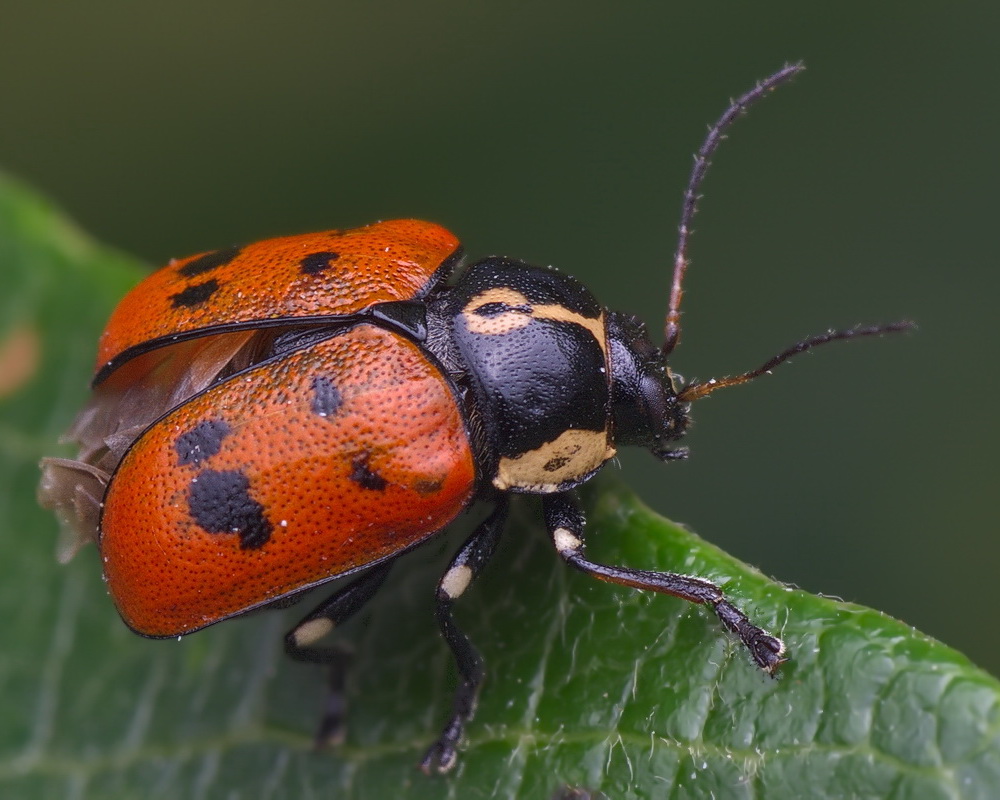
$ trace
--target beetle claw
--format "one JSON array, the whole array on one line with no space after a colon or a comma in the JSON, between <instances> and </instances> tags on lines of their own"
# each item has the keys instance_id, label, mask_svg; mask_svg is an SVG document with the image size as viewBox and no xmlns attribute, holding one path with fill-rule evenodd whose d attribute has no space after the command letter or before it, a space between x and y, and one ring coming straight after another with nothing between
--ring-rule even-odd
<instances>
[{"instance_id":1,"label":"beetle claw","mask_svg":"<svg viewBox=\"0 0 1000 800\"><path fill-rule=\"evenodd\" d=\"M446 735L436 741L428 750L420 764L420 768L427 776L434 773L443 774L449 772L455 765L457 761L457 755L456 742Z\"/></svg>"},{"instance_id":2,"label":"beetle claw","mask_svg":"<svg viewBox=\"0 0 1000 800\"><path fill-rule=\"evenodd\" d=\"M746 643L752 657L757 665L773 677L777 671L788 659L784 657L785 647L782 640L761 630L759 635L754 636Z\"/></svg>"}]
</instances>

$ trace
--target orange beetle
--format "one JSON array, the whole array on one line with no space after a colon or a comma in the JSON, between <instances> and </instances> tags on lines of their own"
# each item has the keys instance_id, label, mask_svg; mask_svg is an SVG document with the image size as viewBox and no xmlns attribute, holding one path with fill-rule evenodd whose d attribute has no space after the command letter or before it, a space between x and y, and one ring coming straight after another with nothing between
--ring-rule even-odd
<instances>
[{"instance_id":1,"label":"orange beetle","mask_svg":"<svg viewBox=\"0 0 1000 800\"><path fill-rule=\"evenodd\" d=\"M788 66L737 100L715 124L699 153L685 199L663 346L655 348L638 319L604 309L587 289L569 276L502 257L485 258L448 283L461 251L456 237L437 225L411 220L383 222L356 229L278 238L174 261L139 284L117 307L99 343L92 398L69 433L81 448L76 460L45 459L40 494L43 504L55 509L79 542L97 541L109 590L126 624L150 638L183 635L262 606L285 605L307 590L338 577L360 574L309 614L286 637L286 651L294 658L338 665L338 653L317 643L372 596L396 557L437 533L477 498L494 504L492 511L460 549L437 587L437 617L461 673L452 714L421 764L426 771L450 769L484 675L482 658L452 618L452 605L485 566L503 529L511 493L541 494L552 543L566 563L599 579L673 595L710 606L762 669L772 674L784 660L784 645L727 601L718 586L695 577L596 564L584 557L584 519L573 493L627 443L647 447L662 461L687 456L672 444L686 432L690 403L719 388L749 381L800 351L825 342L904 329L909 323L838 331L805 340L741 376L679 386L666 362L679 337L679 311L689 228L700 182L723 131L740 112L800 69ZM330 704L318 737L333 740L341 733L340 704Z\"/></svg>"}]
</instances>

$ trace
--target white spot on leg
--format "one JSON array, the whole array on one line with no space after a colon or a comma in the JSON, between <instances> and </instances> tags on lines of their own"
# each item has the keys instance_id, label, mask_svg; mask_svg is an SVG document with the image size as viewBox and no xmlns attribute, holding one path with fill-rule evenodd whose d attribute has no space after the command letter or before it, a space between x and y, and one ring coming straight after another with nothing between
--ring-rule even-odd
<instances>
[{"instance_id":1,"label":"white spot on leg","mask_svg":"<svg viewBox=\"0 0 1000 800\"><path fill-rule=\"evenodd\" d=\"M332 621L325 617L321 617L304 622L295 630L293 636L296 646L301 647L308 647L332 631L335 626Z\"/></svg>"},{"instance_id":2,"label":"white spot on leg","mask_svg":"<svg viewBox=\"0 0 1000 800\"><path fill-rule=\"evenodd\" d=\"M566 528L560 527L555 530L553 534L553 540L558 553L564 555L576 552L582 549L583 541Z\"/></svg>"},{"instance_id":3,"label":"white spot on leg","mask_svg":"<svg viewBox=\"0 0 1000 800\"><path fill-rule=\"evenodd\" d=\"M460 596L468 587L471 582L473 575L472 569L466 565L459 565L449 569L442 579L440 586L441 590L451 599L453 600Z\"/></svg>"}]
</instances>

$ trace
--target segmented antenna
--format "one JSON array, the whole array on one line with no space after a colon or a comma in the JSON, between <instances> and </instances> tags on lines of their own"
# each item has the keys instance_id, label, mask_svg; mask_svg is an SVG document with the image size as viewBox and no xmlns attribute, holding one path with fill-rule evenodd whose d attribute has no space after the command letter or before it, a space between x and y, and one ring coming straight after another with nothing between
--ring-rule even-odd
<instances>
[{"instance_id":1,"label":"segmented antenna","mask_svg":"<svg viewBox=\"0 0 1000 800\"><path fill-rule=\"evenodd\" d=\"M665 322L665 336L662 352L666 358L679 342L681 332L680 319L680 306L683 294L682 283L688 265L687 250L688 241L691 234L691 224L697 209L698 191L710 165L710 159L724 138L725 131L750 107L774 89L805 69L804 65L800 62L785 67L759 83L752 89L735 100L710 129L708 134L694 159L694 164L684 196L679 229L677 249L674 258L674 267L667 316Z\"/></svg>"},{"instance_id":2,"label":"segmented antenna","mask_svg":"<svg viewBox=\"0 0 1000 800\"><path fill-rule=\"evenodd\" d=\"M875 336L914 329L916 325L911 321L903 321L881 325L861 326L841 331L832 331L800 341L770 359L759 367L737 376L709 380L685 386L677 395L679 402L686 403L699 399L719 389L744 383L771 371L775 367L796 355L817 346L840 340L870 336Z\"/></svg>"}]
</instances>

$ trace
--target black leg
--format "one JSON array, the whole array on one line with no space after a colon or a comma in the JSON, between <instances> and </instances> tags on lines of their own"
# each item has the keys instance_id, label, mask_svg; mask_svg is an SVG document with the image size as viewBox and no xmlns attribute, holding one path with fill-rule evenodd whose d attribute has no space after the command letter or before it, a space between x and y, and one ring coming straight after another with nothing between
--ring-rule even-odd
<instances>
[{"instance_id":1,"label":"black leg","mask_svg":"<svg viewBox=\"0 0 1000 800\"><path fill-rule=\"evenodd\" d=\"M509 499L503 494L490 515L467 540L452 561L438 585L436 612L437 621L455 659L460 679L454 697L452 714L437 741L429 748L420 765L424 772L446 772L454 766L457 756L457 747L465 725L474 713L478 691L484 677L484 667L482 658L467 636L457 627L452 615L453 602L466 590L494 553L507 518Z\"/></svg>"},{"instance_id":2,"label":"black leg","mask_svg":"<svg viewBox=\"0 0 1000 800\"><path fill-rule=\"evenodd\" d=\"M783 642L750 622L744 614L726 600L720 588L711 582L690 576L600 565L584 558L583 530L586 520L570 492L545 496L543 500L546 524L559 555L573 567L598 579L627 586L669 594L695 603L711 605L725 626L739 638L759 667L771 674L785 661Z\"/></svg>"},{"instance_id":3,"label":"black leg","mask_svg":"<svg viewBox=\"0 0 1000 800\"><path fill-rule=\"evenodd\" d=\"M324 601L297 624L285 637L285 651L294 660L329 665L327 702L315 738L318 747L337 744L343 740L345 712L345 676L350 654L343 646L316 646L317 642L346 620L368 602L383 583L394 560L390 559L374 567Z\"/></svg>"}]
</instances>

